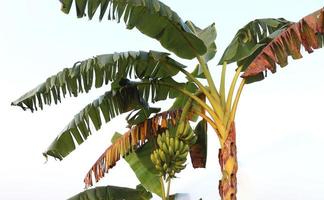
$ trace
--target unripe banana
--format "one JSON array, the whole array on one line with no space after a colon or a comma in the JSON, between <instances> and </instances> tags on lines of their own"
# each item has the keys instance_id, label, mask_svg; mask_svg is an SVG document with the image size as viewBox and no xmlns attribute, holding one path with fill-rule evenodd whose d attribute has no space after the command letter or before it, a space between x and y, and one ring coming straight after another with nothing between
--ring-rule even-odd
<instances>
[{"instance_id":1,"label":"unripe banana","mask_svg":"<svg viewBox=\"0 0 324 200\"><path fill-rule=\"evenodd\" d=\"M175 175L175 171L173 169L169 174L169 175L172 179Z\"/></svg>"},{"instance_id":2,"label":"unripe banana","mask_svg":"<svg viewBox=\"0 0 324 200\"><path fill-rule=\"evenodd\" d=\"M186 144L185 143L183 148L180 152L180 154L182 154L186 152L187 154L189 150L189 145Z\"/></svg>"},{"instance_id":3,"label":"unripe banana","mask_svg":"<svg viewBox=\"0 0 324 200\"><path fill-rule=\"evenodd\" d=\"M158 146L161 147L162 145L163 144L161 135L158 135L157 140Z\"/></svg>"},{"instance_id":4,"label":"unripe banana","mask_svg":"<svg viewBox=\"0 0 324 200\"><path fill-rule=\"evenodd\" d=\"M178 125L176 133L177 136L179 136L183 133L185 126L185 124L182 120Z\"/></svg>"},{"instance_id":5,"label":"unripe banana","mask_svg":"<svg viewBox=\"0 0 324 200\"><path fill-rule=\"evenodd\" d=\"M175 138L174 141L174 149L176 152L179 148L179 142L180 142L178 138Z\"/></svg>"},{"instance_id":6,"label":"unripe banana","mask_svg":"<svg viewBox=\"0 0 324 200\"><path fill-rule=\"evenodd\" d=\"M175 164L176 166L180 166L184 164L185 162L185 160L177 160Z\"/></svg>"},{"instance_id":7,"label":"unripe banana","mask_svg":"<svg viewBox=\"0 0 324 200\"><path fill-rule=\"evenodd\" d=\"M165 142L167 145L168 147L170 144L170 137L168 136L166 136L166 141Z\"/></svg>"},{"instance_id":8,"label":"unripe banana","mask_svg":"<svg viewBox=\"0 0 324 200\"><path fill-rule=\"evenodd\" d=\"M162 133L161 139L162 143L165 142L166 136L166 134Z\"/></svg>"},{"instance_id":9,"label":"unripe banana","mask_svg":"<svg viewBox=\"0 0 324 200\"><path fill-rule=\"evenodd\" d=\"M155 159L154 154L153 152L150 156L151 160L155 165L156 163L156 157Z\"/></svg>"},{"instance_id":10,"label":"unripe banana","mask_svg":"<svg viewBox=\"0 0 324 200\"><path fill-rule=\"evenodd\" d=\"M178 149L181 153L183 151L184 147L184 143L181 141L179 141L179 147Z\"/></svg>"},{"instance_id":11,"label":"unripe banana","mask_svg":"<svg viewBox=\"0 0 324 200\"><path fill-rule=\"evenodd\" d=\"M182 170L186 168L186 165L183 165L176 167L177 169Z\"/></svg>"},{"instance_id":12,"label":"unripe banana","mask_svg":"<svg viewBox=\"0 0 324 200\"><path fill-rule=\"evenodd\" d=\"M159 158L160 157L163 162L166 162L166 156L164 152L160 149L158 151Z\"/></svg>"},{"instance_id":13,"label":"unripe banana","mask_svg":"<svg viewBox=\"0 0 324 200\"><path fill-rule=\"evenodd\" d=\"M165 163L163 166L163 170L166 171L168 168L167 164Z\"/></svg>"},{"instance_id":14,"label":"unripe banana","mask_svg":"<svg viewBox=\"0 0 324 200\"><path fill-rule=\"evenodd\" d=\"M168 149L169 150L168 153L169 151L169 156L172 157L174 156L174 151L172 146L170 145Z\"/></svg>"},{"instance_id":15,"label":"unripe banana","mask_svg":"<svg viewBox=\"0 0 324 200\"><path fill-rule=\"evenodd\" d=\"M167 128L165 131L166 138L169 138L170 136L170 134Z\"/></svg>"},{"instance_id":16,"label":"unripe banana","mask_svg":"<svg viewBox=\"0 0 324 200\"><path fill-rule=\"evenodd\" d=\"M153 153L153 155L155 159L155 160L159 160L160 162L161 159L158 154L158 150L155 150Z\"/></svg>"},{"instance_id":17,"label":"unripe banana","mask_svg":"<svg viewBox=\"0 0 324 200\"><path fill-rule=\"evenodd\" d=\"M162 167L159 165L155 165L155 167L158 171L162 171Z\"/></svg>"},{"instance_id":18,"label":"unripe banana","mask_svg":"<svg viewBox=\"0 0 324 200\"><path fill-rule=\"evenodd\" d=\"M169 151L169 150L166 143L163 143L162 148L162 150L165 152L163 153L168 153Z\"/></svg>"},{"instance_id":19,"label":"unripe banana","mask_svg":"<svg viewBox=\"0 0 324 200\"><path fill-rule=\"evenodd\" d=\"M192 131L185 137L183 137L183 141L190 142L191 140L191 138L192 140L195 136Z\"/></svg>"},{"instance_id":20,"label":"unripe banana","mask_svg":"<svg viewBox=\"0 0 324 200\"><path fill-rule=\"evenodd\" d=\"M152 162L159 173L164 179L168 179L175 178L175 174L178 173L186 167L185 162L187 161L187 157L189 150L189 142L195 142L197 136L193 132L191 128L189 123L179 123L175 138L167 129L162 133L158 135L157 140L158 148L151 153L150 157ZM181 135L180 132L178 132L182 129Z\"/></svg>"},{"instance_id":21,"label":"unripe banana","mask_svg":"<svg viewBox=\"0 0 324 200\"><path fill-rule=\"evenodd\" d=\"M175 140L178 140L174 138L170 138L170 142L169 146L172 147L173 150L175 150Z\"/></svg>"},{"instance_id":22,"label":"unripe banana","mask_svg":"<svg viewBox=\"0 0 324 200\"><path fill-rule=\"evenodd\" d=\"M186 125L182 135L182 137L186 137L189 133L190 135L191 129L190 124L188 123L186 123Z\"/></svg>"},{"instance_id":23,"label":"unripe banana","mask_svg":"<svg viewBox=\"0 0 324 200\"><path fill-rule=\"evenodd\" d=\"M177 157L180 159L185 159L187 156L188 152L185 152L181 154Z\"/></svg>"}]
</instances>

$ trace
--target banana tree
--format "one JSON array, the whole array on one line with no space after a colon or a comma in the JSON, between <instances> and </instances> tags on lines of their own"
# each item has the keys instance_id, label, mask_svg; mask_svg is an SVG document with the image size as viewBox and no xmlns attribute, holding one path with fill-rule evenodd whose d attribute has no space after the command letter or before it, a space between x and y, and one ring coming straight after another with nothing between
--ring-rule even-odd
<instances>
[{"instance_id":1,"label":"banana tree","mask_svg":"<svg viewBox=\"0 0 324 200\"><path fill-rule=\"evenodd\" d=\"M184 168L188 151L194 168L205 167L207 152L207 123L218 136L220 145L218 157L222 173L219 183L219 191L221 199L226 200L236 199L237 185L236 177L237 169L235 116L242 91L245 85L263 80L268 70L275 73L277 64L283 67L287 64L287 57L291 56L295 59L301 58L301 45L310 53L315 49L322 47L324 39L324 9L319 10L303 18L297 23L288 21L282 18L276 19L271 18L254 20L239 30L225 51L219 63L222 67L219 84L213 79L207 63L216 55L216 32L214 24L202 29L189 20L185 22L172 10L160 1L154 0L75 0L76 14L80 18L87 16L91 20L97 11L101 21L106 13L108 20L124 21L128 29L136 28L145 35L155 39L167 50L173 53L180 59L197 59L197 64L192 71L178 61L169 57L169 53L153 51L127 52L101 55L76 63L73 67L64 69L21 97L11 104L33 111L61 101L67 94L76 97L81 93L98 87L110 86L107 92L81 110L61 132L44 153L44 157L50 156L62 160L91 135L92 125L98 131L102 124L123 113L130 113L126 118L129 129L125 134L114 137L112 145L104 152L90 169L84 180L87 187L93 186L93 180L98 181L123 157L130 165L145 189L157 194L163 199L169 198L169 190L171 179ZM237 68L229 86L225 85L227 65L231 63L237 63ZM174 102L169 110L161 112L155 103L174 98ZM69 13L74 0L61 0L63 13ZM180 82L174 77L180 73L185 77L187 81ZM167 183L167 189L163 186Z\"/></svg>"}]
</instances>

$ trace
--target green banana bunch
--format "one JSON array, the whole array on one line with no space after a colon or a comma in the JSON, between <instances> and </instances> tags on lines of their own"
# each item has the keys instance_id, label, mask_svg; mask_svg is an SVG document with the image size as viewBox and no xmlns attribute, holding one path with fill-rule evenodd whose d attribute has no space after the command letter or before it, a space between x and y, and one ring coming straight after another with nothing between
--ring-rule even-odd
<instances>
[{"instance_id":1,"label":"green banana bunch","mask_svg":"<svg viewBox=\"0 0 324 200\"><path fill-rule=\"evenodd\" d=\"M189 123L190 122L186 122L182 121L178 124L177 132L176 130L176 135L178 138L186 143L191 145L196 143L197 137L194 133Z\"/></svg>"},{"instance_id":2,"label":"green banana bunch","mask_svg":"<svg viewBox=\"0 0 324 200\"><path fill-rule=\"evenodd\" d=\"M169 131L166 129L163 133L158 135L157 140L158 148L154 150L151 154L151 159L156 168L159 172L160 176L161 176L165 179L175 178L175 174L178 173L186 167L185 163L189 150L189 145L182 141L176 137L171 137Z\"/></svg>"}]
</instances>

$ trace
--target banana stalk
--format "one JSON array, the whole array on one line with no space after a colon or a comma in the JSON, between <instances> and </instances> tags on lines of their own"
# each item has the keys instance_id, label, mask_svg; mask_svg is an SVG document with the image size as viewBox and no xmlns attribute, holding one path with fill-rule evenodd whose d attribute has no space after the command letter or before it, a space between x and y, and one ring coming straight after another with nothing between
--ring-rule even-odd
<instances>
[{"instance_id":1,"label":"banana stalk","mask_svg":"<svg viewBox=\"0 0 324 200\"><path fill-rule=\"evenodd\" d=\"M219 192L222 200L236 200L237 186L237 181L236 176L238 168L237 158L236 143L236 136L235 125L233 121L232 123L228 134L223 144L221 149L219 149L219 161L222 173L222 178L219 182Z\"/></svg>"}]
</instances>

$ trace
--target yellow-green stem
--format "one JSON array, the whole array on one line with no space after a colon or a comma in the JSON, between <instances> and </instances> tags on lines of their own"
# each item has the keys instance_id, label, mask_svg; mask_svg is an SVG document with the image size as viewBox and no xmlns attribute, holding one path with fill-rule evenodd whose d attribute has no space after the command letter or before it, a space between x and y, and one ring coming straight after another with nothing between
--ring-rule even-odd
<instances>
[{"instance_id":1,"label":"yellow-green stem","mask_svg":"<svg viewBox=\"0 0 324 200\"><path fill-rule=\"evenodd\" d=\"M215 98L206 88L202 83L191 74L185 70L181 68L179 68L180 71L185 74L188 78L189 79L194 82L207 98L212 106L214 110L215 110L219 117L222 115L223 111L220 105L221 103L219 99L220 98Z\"/></svg>"},{"instance_id":2,"label":"yellow-green stem","mask_svg":"<svg viewBox=\"0 0 324 200\"><path fill-rule=\"evenodd\" d=\"M180 121L185 121L188 115L187 114L189 110L193 99L191 98L189 98L183 107L180 119L179 121L182 122Z\"/></svg>"},{"instance_id":3,"label":"yellow-green stem","mask_svg":"<svg viewBox=\"0 0 324 200\"><path fill-rule=\"evenodd\" d=\"M218 137L221 139L222 137L218 131L218 127L216 126L215 122L203 113L199 112L200 113L195 113L197 114L208 122L209 125L211 125Z\"/></svg>"},{"instance_id":4,"label":"yellow-green stem","mask_svg":"<svg viewBox=\"0 0 324 200\"><path fill-rule=\"evenodd\" d=\"M231 83L227 98L226 103L225 115L224 120L225 124L227 124L230 113L234 91L238 78L242 69L242 66L241 66L239 67L238 67L234 76Z\"/></svg>"},{"instance_id":5,"label":"yellow-green stem","mask_svg":"<svg viewBox=\"0 0 324 200\"><path fill-rule=\"evenodd\" d=\"M211 107L206 104L206 103L196 96L192 94L192 93L180 88L175 87L171 84L164 82L158 82L162 85L165 85L177 90L182 93L188 96L198 103L201 106L208 112L215 121L217 124L218 122L220 126L221 125L221 121ZM144 84L145 84L145 82L141 82Z\"/></svg>"},{"instance_id":6,"label":"yellow-green stem","mask_svg":"<svg viewBox=\"0 0 324 200\"><path fill-rule=\"evenodd\" d=\"M185 95L186 95L194 100L198 104L208 112L216 124L217 125L219 134L220 134L223 139L226 133L226 128L220 119L216 114L213 109L209 106L203 101L199 98L190 92L175 86L166 82L161 82L160 80L159 84L167 86L176 90L177 90ZM145 85L148 84L152 84L149 82L137 82L137 84L141 84Z\"/></svg>"},{"instance_id":7,"label":"yellow-green stem","mask_svg":"<svg viewBox=\"0 0 324 200\"><path fill-rule=\"evenodd\" d=\"M225 92L225 88L226 74L226 64L228 63L224 62L222 66L221 78L220 85L220 94L221 104L224 110L225 110L225 94L226 96Z\"/></svg>"},{"instance_id":8,"label":"yellow-green stem","mask_svg":"<svg viewBox=\"0 0 324 200\"><path fill-rule=\"evenodd\" d=\"M235 120L235 116L238 104L241 94L242 91L245 84L245 79L242 79L242 80L238 89L236 95L233 105L232 109L231 110L229 119L227 123L226 130L226 134L228 133L232 122Z\"/></svg>"},{"instance_id":9,"label":"yellow-green stem","mask_svg":"<svg viewBox=\"0 0 324 200\"><path fill-rule=\"evenodd\" d=\"M168 183L167 188L166 199L169 200L170 188L171 183L171 179L170 177Z\"/></svg>"},{"instance_id":10,"label":"yellow-green stem","mask_svg":"<svg viewBox=\"0 0 324 200\"><path fill-rule=\"evenodd\" d=\"M196 57L197 57L199 63L202 68L204 74L207 80L209 85L212 89L212 95L219 103L220 101L219 95L218 93L215 85L213 80L211 76L208 68L205 62L204 58L200 57L202 56L197 55ZM197 35L197 32L194 30L196 30L193 24L189 21L188 20L188 24L191 28L195 35Z\"/></svg>"},{"instance_id":11,"label":"yellow-green stem","mask_svg":"<svg viewBox=\"0 0 324 200\"><path fill-rule=\"evenodd\" d=\"M214 82L212 78L209 70L207 65L204 60L201 56L197 56L197 58L201 67L202 67L203 72L207 80L208 84L210 88L211 95L219 102L221 102L219 93L218 93ZM223 110L219 110L219 106L211 104L213 106L214 110L218 111L219 118L223 120L224 112Z\"/></svg>"},{"instance_id":12,"label":"yellow-green stem","mask_svg":"<svg viewBox=\"0 0 324 200\"><path fill-rule=\"evenodd\" d=\"M162 176L160 176L160 181L162 193L162 200L166 200L165 191L164 182Z\"/></svg>"}]
</instances>

